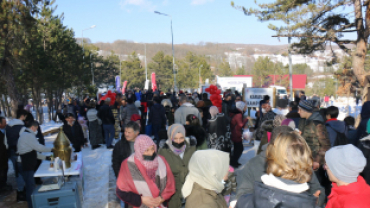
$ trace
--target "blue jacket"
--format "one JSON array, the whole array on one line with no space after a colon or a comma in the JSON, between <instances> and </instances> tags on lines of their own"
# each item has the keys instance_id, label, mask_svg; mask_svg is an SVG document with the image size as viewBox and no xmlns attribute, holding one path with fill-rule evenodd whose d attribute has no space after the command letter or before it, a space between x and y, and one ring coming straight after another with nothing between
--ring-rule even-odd
<instances>
[{"instance_id":1,"label":"blue jacket","mask_svg":"<svg viewBox=\"0 0 370 208\"><path fill-rule=\"evenodd\" d=\"M346 127L344 122L343 121L335 120L331 120L333 121L328 121L326 124L326 128L329 135L330 142L332 147L334 146L335 141L337 137L337 132L341 133L345 133Z\"/></svg>"}]
</instances>

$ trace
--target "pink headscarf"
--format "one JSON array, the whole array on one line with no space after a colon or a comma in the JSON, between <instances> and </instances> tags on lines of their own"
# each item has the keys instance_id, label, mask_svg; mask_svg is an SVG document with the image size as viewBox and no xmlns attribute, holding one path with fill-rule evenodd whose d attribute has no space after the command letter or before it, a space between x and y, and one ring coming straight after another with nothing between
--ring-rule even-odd
<instances>
[{"instance_id":1,"label":"pink headscarf","mask_svg":"<svg viewBox=\"0 0 370 208\"><path fill-rule=\"evenodd\" d=\"M139 161L145 168L148 176L151 180L155 182L155 179L156 171L158 168L159 163L158 162L158 157L157 157L152 161L148 161L143 159L143 154L149 147L154 146L155 150L156 153L157 151L157 147L156 145L150 137L146 135L139 135L136 139L134 145L134 149L135 151L134 155L135 159L139 160Z\"/></svg>"}]
</instances>

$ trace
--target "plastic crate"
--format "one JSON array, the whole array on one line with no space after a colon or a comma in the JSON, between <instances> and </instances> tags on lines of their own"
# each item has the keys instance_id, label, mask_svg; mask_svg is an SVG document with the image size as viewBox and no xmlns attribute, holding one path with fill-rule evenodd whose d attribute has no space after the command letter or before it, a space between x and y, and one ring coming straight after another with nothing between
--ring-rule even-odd
<instances>
[{"instance_id":1,"label":"plastic crate","mask_svg":"<svg viewBox=\"0 0 370 208\"><path fill-rule=\"evenodd\" d=\"M34 191L31 197L32 199L33 208L81 208L81 204L79 196L78 188L76 182L66 182L62 187L60 190L56 190L44 192L40 192L38 191L40 187L37 187Z\"/></svg>"}]
</instances>

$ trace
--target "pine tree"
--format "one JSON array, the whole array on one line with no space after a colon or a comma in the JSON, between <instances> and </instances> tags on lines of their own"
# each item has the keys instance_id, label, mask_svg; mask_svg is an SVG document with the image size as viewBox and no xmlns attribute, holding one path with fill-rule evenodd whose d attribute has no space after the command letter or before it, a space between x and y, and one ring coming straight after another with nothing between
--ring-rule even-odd
<instances>
[{"instance_id":1,"label":"pine tree","mask_svg":"<svg viewBox=\"0 0 370 208\"><path fill-rule=\"evenodd\" d=\"M370 1L352 0L323 0L319 1L313 0L276 0L271 3L257 3L258 9L238 6L231 2L232 6L242 11L247 15L255 15L261 21L268 21L273 20L285 22L285 25L276 26L270 23L269 28L275 31L277 37L299 38L299 42L292 46L298 53L305 54L309 54L316 50L320 50L325 49L326 45L333 43L338 45L342 49L349 54L351 54L350 44L356 45L355 52L356 55L352 56L353 69L354 73L361 84L364 85L366 71L364 69L365 58L367 53L367 46L370 33ZM343 34L349 34L354 33L355 38L351 39L343 39ZM365 14L363 11L365 8Z\"/></svg>"}]
</instances>

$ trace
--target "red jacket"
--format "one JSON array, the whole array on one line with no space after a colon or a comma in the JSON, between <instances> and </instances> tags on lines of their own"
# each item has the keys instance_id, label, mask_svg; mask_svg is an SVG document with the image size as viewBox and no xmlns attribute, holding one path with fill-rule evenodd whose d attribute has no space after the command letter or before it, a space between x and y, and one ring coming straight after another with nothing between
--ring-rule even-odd
<instances>
[{"instance_id":1,"label":"red jacket","mask_svg":"<svg viewBox=\"0 0 370 208\"><path fill-rule=\"evenodd\" d=\"M366 182L360 175L357 180L357 182L353 183L350 184L346 186L342 186L338 187L336 183L332 183L332 189L331 193L328 198L329 200L326 206L326 208L369 208L370 206L370 187Z\"/></svg>"},{"instance_id":2,"label":"red jacket","mask_svg":"<svg viewBox=\"0 0 370 208\"><path fill-rule=\"evenodd\" d=\"M242 113L236 113L232 118L230 128L231 126L231 140L234 142L242 142L242 129L244 126L248 121L248 120L246 117L243 121L243 117Z\"/></svg>"}]
</instances>

